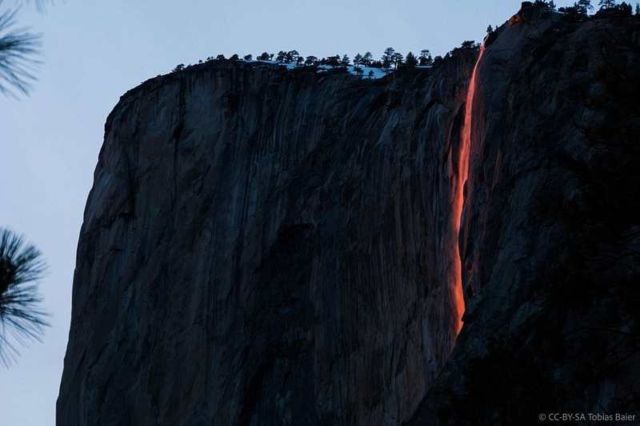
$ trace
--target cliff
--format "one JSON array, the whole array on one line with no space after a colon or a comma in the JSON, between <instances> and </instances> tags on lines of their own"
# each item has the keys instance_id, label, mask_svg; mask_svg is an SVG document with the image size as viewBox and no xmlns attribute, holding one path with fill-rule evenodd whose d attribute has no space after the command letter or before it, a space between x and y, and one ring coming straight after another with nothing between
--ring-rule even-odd
<instances>
[{"instance_id":1,"label":"cliff","mask_svg":"<svg viewBox=\"0 0 640 426\"><path fill-rule=\"evenodd\" d=\"M365 80L342 73L319 74L312 70L289 71L271 65L234 62L211 62L147 82L125 95L109 117L80 236L73 294L72 324L57 410L58 425L277 425L524 424L537 422L538 411L631 409L631 398L638 393L637 319L640 240L638 214L640 108L640 19L612 18L576 22L554 15L536 16L500 30L488 46L477 68L468 174L459 236L452 219L469 82L477 51L461 49L434 69L399 73L381 80ZM464 328L457 340L456 302L452 288L456 240L460 245L465 304Z\"/></svg>"},{"instance_id":2,"label":"cliff","mask_svg":"<svg viewBox=\"0 0 640 426\"><path fill-rule=\"evenodd\" d=\"M486 49L479 70L469 176L461 242L466 306L465 325L453 353L410 425L445 425L541 424L538 415L554 413L637 413L640 370L640 354L638 350L640 291L640 104L640 18L592 19L586 22L573 22L559 15L533 16L520 25L506 26Z\"/></svg>"},{"instance_id":3,"label":"cliff","mask_svg":"<svg viewBox=\"0 0 640 426\"><path fill-rule=\"evenodd\" d=\"M323 75L311 70L292 72L274 66L226 62L207 64L149 82L124 96L109 118L80 237L74 286L72 326L58 409L59 425L97 424L395 424L408 419L451 350L455 335L447 277L450 260L444 250L449 236L450 172L445 163L458 139L456 120L461 113L473 51L466 51L434 70L379 80L364 80L342 73Z\"/></svg>"}]
</instances>

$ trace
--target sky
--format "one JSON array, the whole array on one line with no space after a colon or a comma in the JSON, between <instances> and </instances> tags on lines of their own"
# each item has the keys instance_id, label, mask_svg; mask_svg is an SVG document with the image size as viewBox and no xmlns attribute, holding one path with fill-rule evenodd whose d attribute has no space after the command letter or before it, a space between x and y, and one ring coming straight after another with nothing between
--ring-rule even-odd
<instances>
[{"instance_id":1,"label":"sky","mask_svg":"<svg viewBox=\"0 0 640 426\"><path fill-rule=\"evenodd\" d=\"M0 367L0 424L21 426L46 426L55 424L55 408L69 328L72 285L76 248L85 202L93 181L93 173L102 141L105 119L123 93L149 78L170 71L178 63L194 63L209 56L269 52L297 49L303 55L323 56L371 51L377 57L389 45L403 53L428 48L435 55L445 53L465 40L481 40L488 25L501 24L519 9L520 0L312 0L180 0L57 0L40 13L30 4L24 5L18 17L21 26L27 26L43 36L41 61L31 95L17 98L0 97L0 225L23 234L43 252L49 267L40 287L51 325L47 330L42 343L35 342L22 349L20 358L8 368ZM16 3L11 0L4 0L4 7ZM560 7L568 1L555 1Z\"/></svg>"}]
</instances>

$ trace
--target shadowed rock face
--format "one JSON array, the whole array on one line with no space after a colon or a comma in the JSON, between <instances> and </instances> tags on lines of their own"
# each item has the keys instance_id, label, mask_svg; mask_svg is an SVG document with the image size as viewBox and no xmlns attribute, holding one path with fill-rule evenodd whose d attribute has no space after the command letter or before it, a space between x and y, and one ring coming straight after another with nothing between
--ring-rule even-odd
<instances>
[{"instance_id":1,"label":"shadowed rock face","mask_svg":"<svg viewBox=\"0 0 640 426\"><path fill-rule=\"evenodd\" d=\"M452 271L452 196L468 77L474 64L474 51L459 51L435 69L369 82L341 73L326 75L253 64L211 63L150 81L125 95L110 115L79 242L70 337L58 405L58 425L272 425L537 424L537 412L630 412L640 374L637 343L640 270L639 177L640 20L617 18L577 23L555 16L541 17L532 12L493 37L479 66L472 135L470 172L460 238L466 305L465 325L453 352L455 318L449 285Z\"/></svg>"},{"instance_id":2,"label":"shadowed rock face","mask_svg":"<svg viewBox=\"0 0 640 426\"><path fill-rule=\"evenodd\" d=\"M583 23L571 23L557 16L504 28L487 50L479 69L479 92L473 109L477 112L462 240L466 309L465 328L450 359L410 425L445 425L539 424L538 414L551 412L586 413L638 413L640 365L638 307L640 303L640 59L640 18L598 19Z\"/></svg>"},{"instance_id":3,"label":"shadowed rock face","mask_svg":"<svg viewBox=\"0 0 640 426\"><path fill-rule=\"evenodd\" d=\"M109 118L80 237L74 286L72 327L58 407L59 425L361 424L395 425L409 418L453 347L454 325L448 281L449 265L450 152L456 143L468 77L475 53L463 50L436 70L402 75L382 81L361 80L346 74L321 75L311 71L288 72L275 66L235 63L207 64L149 82L124 96Z\"/></svg>"}]
</instances>

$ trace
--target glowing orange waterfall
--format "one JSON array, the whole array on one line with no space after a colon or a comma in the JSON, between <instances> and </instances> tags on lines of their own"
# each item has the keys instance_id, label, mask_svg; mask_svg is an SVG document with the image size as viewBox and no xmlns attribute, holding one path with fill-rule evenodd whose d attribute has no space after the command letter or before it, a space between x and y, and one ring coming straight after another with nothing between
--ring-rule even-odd
<instances>
[{"instance_id":1,"label":"glowing orange waterfall","mask_svg":"<svg viewBox=\"0 0 640 426\"><path fill-rule=\"evenodd\" d=\"M463 325L462 317L465 310L465 303L463 293L462 268L459 238L461 227L465 197L464 192L464 188L468 178L473 128L473 107L477 86L477 72L484 53L484 45L481 45L479 55L471 75L467 91L464 122L460 144L460 151L458 161L458 169L456 174L452 213L453 214L454 246L453 254L454 258L452 285L452 294L455 306L456 323L454 329L458 335Z\"/></svg>"}]
</instances>

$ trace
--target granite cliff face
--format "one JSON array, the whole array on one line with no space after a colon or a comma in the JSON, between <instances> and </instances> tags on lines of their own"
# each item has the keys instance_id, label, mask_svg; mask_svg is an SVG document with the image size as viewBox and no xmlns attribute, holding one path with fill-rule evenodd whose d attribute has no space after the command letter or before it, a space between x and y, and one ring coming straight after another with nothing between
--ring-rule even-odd
<instances>
[{"instance_id":1,"label":"granite cliff face","mask_svg":"<svg viewBox=\"0 0 640 426\"><path fill-rule=\"evenodd\" d=\"M636 413L637 422L640 368L639 334L640 276L640 21L639 17L593 19L587 22L570 22L558 15L541 16L534 10L524 23L503 28L487 47L478 71L478 91L474 105L474 129L461 241L466 306L465 325L452 355L410 425L443 425L540 424L539 413Z\"/></svg>"},{"instance_id":2,"label":"granite cliff face","mask_svg":"<svg viewBox=\"0 0 640 426\"><path fill-rule=\"evenodd\" d=\"M473 52L467 50L432 72L402 75L384 81L362 80L346 74L320 75L311 70L292 73L276 66L233 63L208 64L150 82L125 95L109 118L81 233L74 288L72 329L58 408L58 424L145 424L397 424L409 418L452 349L455 333L447 277L451 261L448 254L451 170L447 163L455 144Z\"/></svg>"},{"instance_id":3,"label":"granite cliff face","mask_svg":"<svg viewBox=\"0 0 640 426\"><path fill-rule=\"evenodd\" d=\"M531 16L516 25L503 27L488 45L478 69L468 178L460 235L455 235L452 217L468 82L478 52L461 49L434 69L400 73L382 80L364 80L342 73L318 74L312 70L287 71L271 65L213 62L149 81L125 95L109 117L80 236L73 296L72 325L57 410L58 425L295 425L506 424L538 422L529 414L560 409L630 409L638 375L637 319L640 239L638 217L640 108L633 102L640 98L640 19L626 18L571 22L557 16ZM450 283L455 265L451 241L460 241L466 313L462 333L456 342L456 307Z\"/></svg>"}]
</instances>

